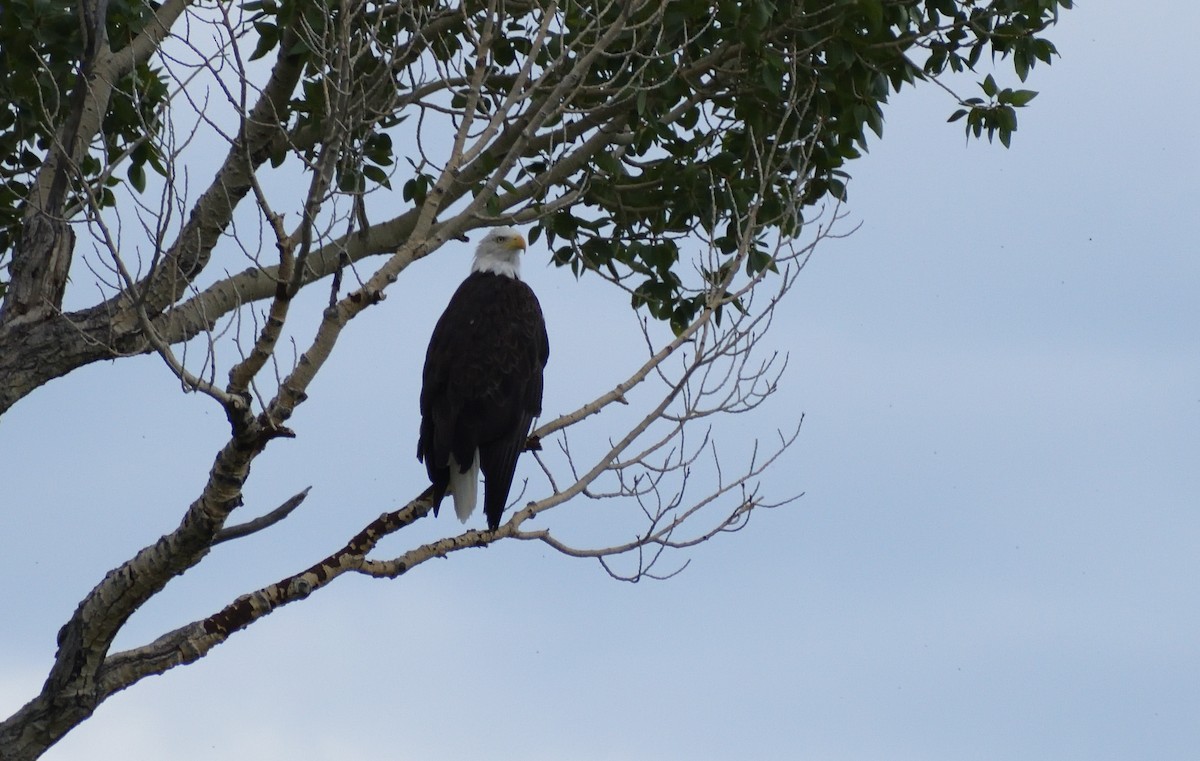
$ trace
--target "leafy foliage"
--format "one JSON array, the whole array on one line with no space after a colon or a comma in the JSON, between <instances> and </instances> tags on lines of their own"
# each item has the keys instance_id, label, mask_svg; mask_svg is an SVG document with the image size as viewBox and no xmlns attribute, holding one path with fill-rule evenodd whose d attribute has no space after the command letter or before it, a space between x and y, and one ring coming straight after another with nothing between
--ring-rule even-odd
<instances>
[{"instance_id":1,"label":"leafy foliage","mask_svg":"<svg viewBox=\"0 0 1200 761\"><path fill-rule=\"evenodd\" d=\"M990 73L979 86L990 100L986 101L977 97L962 101L963 108L958 109L947 120L952 123L966 117L966 131L968 138L972 137L979 138L985 129L990 143L997 132L1004 147L1010 147L1012 133L1017 129L1016 108L1025 106L1038 94L1031 90L1014 90L1008 87L1001 91Z\"/></svg>"},{"instance_id":2,"label":"leafy foliage","mask_svg":"<svg viewBox=\"0 0 1200 761\"><path fill-rule=\"evenodd\" d=\"M472 195L487 197L487 211L499 218L512 214L518 202L549 210L535 220L534 237L545 235L557 264L627 280L634 305L679 328L701 309L714 271L702 270L699 282L682 263L681 240L699 231L726 256L734 256L740 224L752 213L756 228L794 237L801 230L806 207L846 199L847 164L867 150L869 135L883 136L885 106L890 94L924 79L974 69L984 56L1009 61L1019 79L1055 55L1054 45L1041 36L1071 0L677 0L665 3L501 2L498 34L491 38L487 72L476 94L454 78L470 74L478 34L492 16L487 4L344 2L337 0L251 0L242 5L249 60L280 56L304 62L304 76L280 120L291 138L273 147L269 162L278 167L294 154L311 163L329 123L355 109L354 123L338 148L336 189L355 195L399 180L404 203L425 204L436 169L409 150L397 163L395 126L429 106L412 93L431 82L428 67L443 77L441 108L462 117L469 101L476 117L498 112L525 67L548 75L523 96L533 102L569 77L577 78L564 113L543 127L558 129L558 137L503 168L499 152L486 151L471 166ZM71 7L42 0L11 0L0 13L32 21L0 26L0 258L12 248L22 205L73 84L79 57L79 21ZM145 185L145 164L162 171L154 136L166 90L159 72L147 64L120 83L82 176L110 204L116 164L127 163L125 175L137 191ZM990 73L982 84L986 98L961 99L950 121L964 119L969 137L998 136L1007 147L1017 127L1016 111L1035 97L1032 90L1001 88ZM539 175L598 128L621 133L618 144L528 198L515 199L514 184ZM137 0L111 0L107 28L114 50L137 33L154 7ZM353 48L351 79L328 52L338 45ZM763 249L747 260L751 272L770 265ZM552 204L569 188L578 196L563 209ZM433 22L436 35L413 34ZM589 67L574 65L594 51ZM44 61L31 77L30 60Z\"/></svg>"},{"instance_id":3,"label":"leafy foliage","mask_svg":"<svg viewBox=\"0 0 1200 761\"><path fill-rule=\"evenodd\" d=\"M567 239L555 251L555 262L576 269L624 267L644 279L633 291L633 303L680 328L704 305L704 291L684 288L679 267L681 238L700 229L727 255L732 255L738 239L736 225L755 206L758 225L793 237L803 222L802 207L846 198L846 164L867 149L868 132L883 135L883 106L891 93L925 78L976 67L984 52L1010 59L1022 80L1036 61L1049 62L1055 51L1050 41L1039 37L1069 0L997 0L993 2L847 0L672 3L662 31L643 54L646 65L637 70L596 68L595 77L636 94L636 111L626 126L634 136L623 161L599 159L588 177L588 189L578 209L562 212L542 224L550 240ZM1007 147L1016 128L1016 111L1036 95L1029 90L999 90L989 74L984 91L995 99L963 101L971 134L996 133ZM561 44L569 47L586 26L582 16L569 13ZM767 256L762 249L748 261L761 269ZM646 44L631 33L621 48ZM722 62L710 69L698 64L706 59Z\"/></svg>"},{"instance_id":4,"label":"leafy foliage","mask_svg":"<svg viewBox=\"0 0 1200 761\"><path fill-rule=\"evenodd\" d=\"M50 150L55 128L66 116L77 81L83 43L80 16L75 3L57 3L44 0L7 0L0 10L0 266L4 263L15 241L23 203L29 196L33 177ZM117 83L105 114L102 133L79 169L83 181L90 185L103 206L116 203L111 189L120 179L104 170L118 162L127 163L127 176L136 189L142 189L146 164L162 173L161 157L147 138L161 128L155 114L168 95L160 70L144 64ZM106 21L109 47L120 51L144 27L155 6L138 0L109 0Z\"/></svg>"}]
</instances>

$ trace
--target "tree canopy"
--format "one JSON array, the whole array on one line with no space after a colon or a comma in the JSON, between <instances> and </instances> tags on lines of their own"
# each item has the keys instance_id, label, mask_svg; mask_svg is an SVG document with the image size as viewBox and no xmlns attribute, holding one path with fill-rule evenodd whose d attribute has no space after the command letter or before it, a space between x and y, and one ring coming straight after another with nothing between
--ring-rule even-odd
<instances>
[{"instance_id":1,"label":"tree canopy","mask_svg":"<svg viewBox=\"0 0 1200 761\"><path fill-rule=\"evenodd\" d=\"M516 217L547 233L561 265L637 274L633 301L678 327L699 311L704 296L686 286L679 271L679 238L700 230L730 254L737 246L729 224L755 202L759 227L795 237L804 219L795 209L845 195L846 164L866 149L869 132L883 135L883 108L891 92L946 72L973 68L985 55L1009 60L1020 80L1056 52L1042 34L1069 0L994 0L990 2L851 0L763 2L388 4L254 0L243 5L226 50L240 49L232 65L250 67L255 59L276 61L257 106L270 109L270 120L243 125L240 137L245 171L325 157L337 179L336 192L352 195L397 185L413 219L437 186L436 206L443 210L464 197L479 200L478 219ZM79 14L66 5L17 0L4 12L30 22L3 25L0 130L0 255L8 260L7 319L48 306L22 284L47 275L34 265L36 243L19 244L22 219L56 204L68 220L116 203L117 192L143 192L148 169L168 177L162 135L175 126L168 92L179 77L155 59L169 26L191 3L167 2L152 11L138 0L84 3ZM436 183L445 161L395 145L397 125L414 117L427 125L430 113L451 113L490 125L496 137L459 161L452 182ZM1032 91L999 88L989 75L982 98L965 99L953 118L966 118L968 133L996 135L1007 145ZM161 253L189 281L205 268L215 237L203 236L193 244ZM347 126L332 146L323 126L331 117ZM225 184L232 203L249 191L247 183ZM396 245L395 232L363 254ZM750 268L765 266L770 258L760 253L750 258Z\"/></svg>"}]
</instances>

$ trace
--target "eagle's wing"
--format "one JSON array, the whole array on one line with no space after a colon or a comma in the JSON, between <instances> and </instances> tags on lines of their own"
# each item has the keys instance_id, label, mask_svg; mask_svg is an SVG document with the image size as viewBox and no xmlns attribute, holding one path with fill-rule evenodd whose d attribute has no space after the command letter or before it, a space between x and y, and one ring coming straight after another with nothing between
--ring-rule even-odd
<instances>
[{"instance_id":1,"label":"eagle's wing","mask_svg":"<svg viewBox=\"0 0 1200 761\"><path fill-rule=\"evenodd\" d=\"M464 337L469 336L472 323L479 319L476 313L477 296L468 277L456 290L434 328L426 354L420 398L421 421L416 458L424 463L434 490L433 498L435 517L450 484L450 457L454 450L456 424L464 402L457 388L452 388L451 378L462 377L464 356L461 350Z\"/></svg>"},{"instance_id":2,"label":"eagle's wing","mask_svg":"<svg viewBox=\"0 0 1200 761\"><path fill-rule=\"evenodd\" d=\"M543 372L548 359L549 349L544 318L535 295L527 285L519 281L510 281L504 293L505 313L510 329L497 331L495 365L496 395L489 405L494 425L481 432L479 442L480 468L485 477L485 493L484 506L489 528L494 529L498 526L510 492L518 459L525 446L533 419L541 413L543 390Z\"/></svg>"}]
</instances>

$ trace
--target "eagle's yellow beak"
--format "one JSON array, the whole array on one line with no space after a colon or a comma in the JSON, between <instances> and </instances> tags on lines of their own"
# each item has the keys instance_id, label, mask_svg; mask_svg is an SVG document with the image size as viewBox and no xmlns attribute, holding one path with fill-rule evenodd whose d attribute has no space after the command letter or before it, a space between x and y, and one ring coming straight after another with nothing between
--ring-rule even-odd
<instances>
[{"instance_id":1,"label":"eagle's yellow beak","mask_svg":"<svg viewBox=\"0 0 1200 761\"><path fill-rule=\"evenodd\" d=\"M527 243L523 236L517 234L509 241L507 247L511 250L525 251L527 247Z\"/></svg>"}]
</instances>

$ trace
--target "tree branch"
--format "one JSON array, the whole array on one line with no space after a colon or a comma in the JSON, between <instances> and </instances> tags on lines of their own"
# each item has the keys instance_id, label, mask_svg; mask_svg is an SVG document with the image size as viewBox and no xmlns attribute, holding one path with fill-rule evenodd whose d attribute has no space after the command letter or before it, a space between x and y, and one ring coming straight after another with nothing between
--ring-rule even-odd
<instances>
[{"instance_id":1,"label":"tree branch","mask_svg":"<svg viewBox=\"0 0 1200 761\"><path fill-rule=\"evenodd\" d=\"M263 530L276 524L288 517L292 512L304 502L312 487L309 486L284 502L279 506L268 513L259 517L238 525L224 527L215 534L212 542L213 546L220 543L244 537Z\"/></svg>"}]
</instances>

